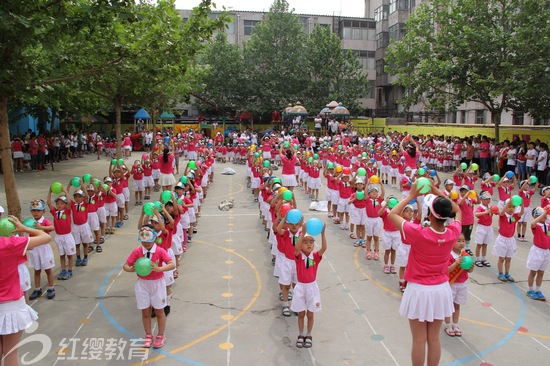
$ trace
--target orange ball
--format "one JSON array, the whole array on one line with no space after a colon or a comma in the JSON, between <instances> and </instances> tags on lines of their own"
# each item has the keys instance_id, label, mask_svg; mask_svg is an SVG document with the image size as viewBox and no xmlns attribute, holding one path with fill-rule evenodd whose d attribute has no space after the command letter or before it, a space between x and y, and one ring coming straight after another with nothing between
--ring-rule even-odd
<instances>
[{"instance_id":1,"label":"orange ball","mask_svg":"<svg viewBox=\"0 0 550 366\"><path fill-rule=\"evenodd\" d=\"M278 193L282 195L282 193L283 193L287 190L289 190L285 187L281 187L280 189L279 187Z\"/></svg>"},{"instance_id":2,"label":"orange ball","mask_svg":"<svg viewBox=\"0 0 550 366\"><path fill-rule=\"evenodd\" d=\"M452 192L451 190L450 197L453 200L457 200L459 196L458 192L457 192L453 190Z\"/></svg>"},{"instance_id":3,"label":"orange ball","mask_svg":"<svg viewBox=\"0 0 550 366\"><path fill-rule=\"evenodd\" d=\"M337 166L335 170L337 170L335 171L339 173L342 172L343 169L342 166Z\"/></svg>"},{"instance_id":4,"label":"orange ball","mask_svg":"<svg viewBox=\"0 0 550 366\"><path fill-rule=\"evenodd\" d=\"M472 199L476 198L477 195L475 191L471 191L469 194L469 198Z\"/></svg>"},{"instance_id":5,"label":"orange ball","mask_svg":"<svg viewBox=\"0 0 550 366\"><path fill-rule=\"evenodd\" d=\"M378 184L380 181L378 176L376 175L374 175L369 178L371 179L369 179L371 184Z\"/></svg>"}]
</instances>

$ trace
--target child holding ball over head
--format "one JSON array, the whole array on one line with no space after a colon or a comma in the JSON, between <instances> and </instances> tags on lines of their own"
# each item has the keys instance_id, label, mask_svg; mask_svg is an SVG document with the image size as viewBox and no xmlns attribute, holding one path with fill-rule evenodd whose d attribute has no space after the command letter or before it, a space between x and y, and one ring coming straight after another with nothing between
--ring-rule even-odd
<instances>
[{"instance_id":1,"label":"child holding ball over head","mask_svg":"<svg viewBox=\"0 0 550 366\"><path fill-rule=\"evenodd\" d=\"M136 272L135 264L140 258L145 257L151 260L152 264L152 270L148 275L144 276L138 274L138 278L135 286L135 293L138 309L142 310L142 321L146 335L143 345L144 348L159 348L163 347L165 340L164 334L166 323L166 318L164 313L164 309L166 302L166 286L163 272L172 270L176 267L172 259L165 250L155 244L157 233L155 229L152 225L144 225L140 227L138 239L141 242L141 246L134 249L131 253L123 267L126 272ZM158 323L158 333L153 344L153 339L151 323L151 306L154 309ZM160 265L166 263L163 267Z\"/></svg>"},{"instance_id":2,"label":"child holding ball over head","mask_svg":"<svg viewBox=\"0 0 550 366\"><path fill-rule=\"evenodd\" d=\"M318 266L327 248L327 243L325 233L326 224L324 225L321 234L322 243L319 251L313 252L315 245L315 241L314 237L306 233L306 225L304 222L299 239L294 249L297 278L297 283L294 290L294 296L291 306L291 310L298 313L298 326L299 334L296 343L297 348L310 348L312 345L312 338L311 334L314 323L314 313L321 310L320 293L316 280ZM308 321L306 333L304 330L306 315Z\"/></svg>"}]
</instances>

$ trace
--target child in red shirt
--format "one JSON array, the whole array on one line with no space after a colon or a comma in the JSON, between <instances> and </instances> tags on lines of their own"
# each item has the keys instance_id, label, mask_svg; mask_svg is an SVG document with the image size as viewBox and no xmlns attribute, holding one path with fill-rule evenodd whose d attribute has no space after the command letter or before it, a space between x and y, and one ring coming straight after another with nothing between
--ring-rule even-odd
<instances>
[{"instance_id":1,"label":"child in red shirt","mask_svg":"<svg viewBox=\"0 0 550 366\"><path fill-rule=\"evenodd\" d=\"M532 210L532 215L535 219L531 224L531 228L534 236L533 245L530 250L527 262L527 268L529 269L528 280L528 286L529 288L527 294L531 299L545 301L546 299L540 290L542 283L544 273L550 260L550 231L546 221L548 213L543 207L538 207ZM535 281L536 287L532 287Z\"/></svg>"},{"instance_id":2,"label":"child in red shirt","mask_svg":"<svg viewBox=\"0 0 550 366\"><path fill-rule=\"evenodd\" d=\"M175 265L172 259L165 250L155 244L155 240L157 234L153 226L149 225L144 225L140 228L139 235L140 247L134 249L131 253L123 267L126 272L135 272L134 265L139 258L144 257L150 258L152 263L152 272L146 276L142 276L138 275L135 291L137 306L142 312L142 319L146 336L142 347L150 348L152 344L154 348L159 348L163 347L165 340L164 334L166 323L166 317L163 311L166 299L166 290L163 272L173 270ZM157 318L158 326L158 334L153 344L153 339L151 323L151 306L154 310Z\"/></svg>"},{"instance_id":3,"label":"child in red shirt","mask_svg":"<svg viewBox=\"0 0 550 366\"><path fill-rule=\"evenodd\" d=\"M520 218L518 222L517 231L519 241L526 242L525 236L527 225L527 223L532 221L532 213L529 208L531 201L531 199L538 188L538 180L535 184L534 188L530 189L529 180L524 180L520 182L518 195L522 198L522 204L525 209L523 214Z\"/></svg>"},{"instance_id":4,"label":"child in red shirt","mask_svg":"<svg viewBox=\"0 0 550 366\"><path fill-rule=\"evenodd\" d=\"M60 280L67 280L73 277L74 260L76 251L75 239L71 233L72 216L70 208L68 206L67 191L63 186L63 196L59 196L55 201L55 207L52 203L51 195L52 193L51 186L47 197L47 203L53 218L54 226L54 230L56 234L55 240L60 258L61 273L56 278Z\"/></svg>"},{"instance_id":5,"label":"child in red shirt","mask_svg":"<svg viewBox=\"0 0 550 366\"><path fill-rule=\"evenodd\" d=\"M449 281L453 296L454 311L451 324L451 317L445 317L445 330L446 334L452 337L456 336L459 337L462 335L461 329L458 327L458 323L460 314L460 306L466 304L468 292L467 282L469 273L473 272L474 268L473 264L467 271L460 266L464 257L469 255L463 251L466 243L465 235L461 233L450 254L449 259L449 265L448 269L449 273Z\"/></svg>"},{"instance_id":6,"label":"child in red shirt","mask_svg":"<svg viewBox=\"0 0 550 366\"><path fill-rule=\"evenodd\" d=\"M518 214L516 207L512 204L512 200L508 199L500 212L499 221L499 233L493 247L492 254L499 257L497 266L498 268L498 280L505 282L515 282L514 278L509 273L512 258L515 254L517 249L517 244L514 235L517 222L525 210L522 205Z\"/></svg>"},{"instance_id":7,"label":"child in red shirt","mask_svg":"<svg viewBox=\"0 0 550 366\"><path fill-rule=\"evenodd\" d=\"M49 244L44 244L34 248L33 250L28 250L29 258L29 264L34 270L34 279L35 289L28 299L33 300L41 296L42 296L41 279L41 270L45 271L47 278L48 285L47 296L48 299L53 299L55 296L54 281L54 277L52 269L55 266L53 250ZM35 228L44 232L49 233L54 230L54 226L48 219L43 216L46 208L46 203L40 199L34 199L30 205L30 211L35 223Z\"/></svg>"},{"instance_id":8,"label":"child in red shirt","mask_svg":"<svg viewBox=\"0 0 550 366\"><path fill-rule=\"evenodd\" d=\"M493 218L493 208L489 206L492 195L486 191L482 191L480 194L481 203L477 208L474 215L478 219L474 238L476 243L475 258L475 265L478 267L491 267L491 264L486 260L487 248L488 244L494 241L494 235L492 226Z\"/></svg>"},{"instance_id":9,"label":"child in red shirt","mask_svg":"<svg viewBox=\"0 0 550 366\"><path fill-rule=\"evenodd\" d=\"M326 225L323 225L323 229L321 234L322 244L321 248L317 252L313 252L315 241L313 237L306 233L306 226L304 222L302 229L301 234L294 249L295 261L297 276L297 283L294 289L294 294L291 306L291 310L298 313L298 326L299 334L296 343L296 347L301 348L308 348L312 347L312 338L311 334L314 321L314 313L321 310L320 292L316 281L316 277L318 266L327 248L327 243L325 233ZM306 314L308 319L307 332L304 331L305 320Z\"/></svg>"}]
</instances>

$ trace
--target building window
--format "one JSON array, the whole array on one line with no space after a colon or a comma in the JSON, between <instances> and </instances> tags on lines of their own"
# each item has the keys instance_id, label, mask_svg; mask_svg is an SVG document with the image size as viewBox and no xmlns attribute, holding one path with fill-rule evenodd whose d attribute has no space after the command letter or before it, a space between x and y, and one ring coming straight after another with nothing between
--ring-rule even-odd
<instances>
[{"instance_id":1,"label":"building window","mask_svg":"<svg viewBox=\"0 0 550 366\"><path fill-rule=\"evenodd\" d=\"M388 18L389 7L387 4L379 7L374 11L374 18L376 22L377 22L389 19Z\"/></svg>"},{"instance_id":2,"label":"building window","mask_svg":"<svg viewBox=\"0 0 550 366\"><path fill-rule=\"evenodd\" d=\"M485 122L485 115L484 110L476 110L476 118L475 123L478 124L484 124Z\"/></svg>"},{"instance_id":3,"label":"building window","mask_svg":"<svg viewBox=\"0 0 550 366\"><path fill-rule=\"evenodd\" d=\"M460 111L459 110L460 116L460 122L461 124L465 124L466 122L466 111L464 110Z\"/></svg>"},{"instance_id":4,"label":"building window","mask_svg":"<svg viewBox=\"0 0 550 366\"><path fill-rule=\"evenodd\" d=\"M234 34L235 32L235 22L230 22L225 25L225 33L230 34Z\"/></svg>"},{"instance_id":5,"label":"building window","mask_svg":"<svg viewBox=\"0 0 550 366\"><path fill-rule=\"evenodd\" d=\"M299 22L302 26L306 32L307 33L309 33L309 18L307 17L300 17L299 20Z\"/></svg>"},{"instance_id":6,"label":"building window","mask_svg":"<svg viewBox=\"0 0 550 366\"><path fill-rule=\"evenodd\" d=\"M375 69L375 51L353 50L353 52L357 54L359 60L363 66L364 69L368 69L373 70Z\"/></svg>"},{"instance_id":7,"label":"building window","mask_svg":"<svg viewBox=\"0 0 550 366\"><path fill-rule=\"evenodd\" d=\"M549 125L550 119L546 119L538 118L539 119L534 119L533 122L534 125Z\"/></svg>"},{"instance_id":8,"label":"building window","mask_svg":"<svg viewBox=\"0 0 550 366\"><path fill-rule=\"evenodd\" d=\"M342 39L359 40L375 40L375 33L376 23L369 21L356 21L346 20L342 22Z\"/></svg>"},{"instance_id":9,"label":"building window","mask_svg":"<svg viewBox=\"0 0 550 366\"><path fill-rule=\"evenodd\" d=\"M513 125L524 125L524 112L518 111L514 111L513 116Z\"/></svg>"},{"instance_id":10,"label":"building window","mask_svg":"<svg viewBox=\"0 0 550 366\"><path fill-rule=\"evenodd\" d=\"M367 86L365 98L372 99L376 98L375 97L376 88L375 84L375 80L368 80L367 82Z\"/></svg>"},{"instance_id":11,"label":"building window","mask_svg":"<svg viewBox=\"0 0 550 366\"><path fill-rule=\"evenodd\" d=\"M382 59L380 60L376 60L376 73L377 75L381 75L385 74L384 67L384 60Z\"/></svg>"},{"instance_id":12,"label":"building window","mask_svg":"<svg viewBox=\"0 0 550 366\"><path fill-rule=\"evenodd\" d=\"M408 10L409 8L409 0L399 0L399 7L398 5L399 10Z\"/></svg>"},{"instance_id":13,"label":"building window","mask_svg":"<svg viewBox=\"0 0 550 366\"><path fill-rule=\"evenodd\" d=\"M389 44L389 33L387 32L381 32L376 35L377 49L384 48L388 46Z\"/></svg>"},{"instance_id":14,"label":"building window","mask_svg":"<svg viewBox=\"0 0 550 366\"><path fill-rule=\"evenodd\" d=\"M244 35L251 35L254 33L254 29L257 24L261 22L260 21L252 20L245 20L243 21L244 31Z\"/></svg>"},{"instance_id":15,"label":"building window","mask_svg":"<svg viewBox=\"0 0 550 366\"><path fill-rule=\"evenodd\" d=\"M389 27L389 38L392 40L397 41L401 39L402 39L405 34L405 24L403 23L399 23Z\"/></svg>"},{"instance_id":16,"label":"building window","mask_svg":"<svg viewBox=\"0 0 550 366\"><path fill-rule=\"evenodd\" d=\"M397 12L397 0L389 0L389 12L390 14L395 12L396 10Z\"/></svg>"}]
</instances>

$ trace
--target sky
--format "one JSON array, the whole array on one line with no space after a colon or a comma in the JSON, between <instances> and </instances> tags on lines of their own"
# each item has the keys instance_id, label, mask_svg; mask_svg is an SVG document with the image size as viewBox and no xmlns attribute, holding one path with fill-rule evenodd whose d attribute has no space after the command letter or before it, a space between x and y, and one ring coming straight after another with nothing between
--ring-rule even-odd
<instances>
[{"instance_id":1,"label":"sky","mask_svg":"<svg viewBox=\"0 0 550 366\"><path fill-rule=\"evenodd\" d=\"M294 8L294 12L300 14L331 15L335 15L355 17L364 17L364 0L287 0L291 8ZM212 0L217 5L216 10L221 10L223 6L232 10L255 11L268 11L273 1L271 0ZM199 4L201 0L176 0L176 7L179 9L189 9Z\"/></svg>"}]
</instances>

